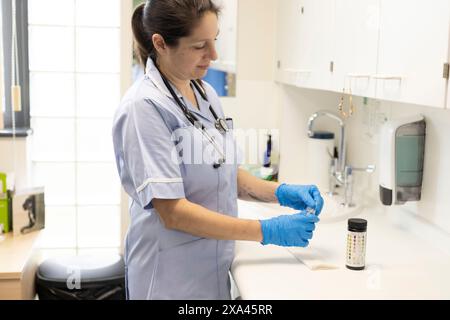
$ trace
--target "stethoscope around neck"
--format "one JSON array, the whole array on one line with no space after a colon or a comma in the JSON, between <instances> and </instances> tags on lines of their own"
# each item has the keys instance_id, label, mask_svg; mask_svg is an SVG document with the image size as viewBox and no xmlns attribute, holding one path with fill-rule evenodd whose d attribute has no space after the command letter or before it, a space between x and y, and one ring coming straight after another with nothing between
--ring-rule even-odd
<instances>
[{"instance_id":1,"label":"stethoscope around neck","mask_svg":"<svg viewBox=\"0 0 450 320\"><path fill-rule=\"evenodd\" d=\"M220 155L219 160L212 166L216 169L220 168L222 164L224 164L226 160L225 156L221 148L217 144L212 136L208 132L203 124L181 101L176 94L173 89L169 82L165 77L160 71L158 67L157 68L165 85L185 116L192 125L196 128L200 130L202 134ZM215 120L215 128L222 134L227 134L230 130L225 118L221 118L220 119L210 103L209 109L213 116ZM194 80L191 80L191 84L195 87L204 100L209 103L209 101L206 94L200 86L198 82Z\"/></svg>"}]
</instances>

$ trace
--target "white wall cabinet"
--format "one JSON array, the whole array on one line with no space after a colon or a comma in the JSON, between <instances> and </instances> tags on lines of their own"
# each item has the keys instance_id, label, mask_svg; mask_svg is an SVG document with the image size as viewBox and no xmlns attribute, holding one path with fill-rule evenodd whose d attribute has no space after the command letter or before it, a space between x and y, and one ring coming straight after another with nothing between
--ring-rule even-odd
<instances>
[{"instance_id":1,"label":"white wall cabinet","mask_svg":"<svg viewBox=\"0 0 450 320\"><path fill-rule=\"evenodd\" d=\"M377 91L376 96L380 99L411 103L444 108L445 104L445 99L447 80L443 78L443 66L448 60L450 13L450 0L444 0L381 0L380 19L380 32L377 75L373 77L376 82Z\"/></svg>"},{"instance_id":2,"label":"white wall cabinet","mask_svg":"<svg viewBox=\"0 0 450 320\"><path fill-rule=\"evenodd\" d=\"M446 100L446 108L450 110L450 81L447 81L447 85ZM449 57L448 61L450 61L450 49L449 52ZM447 72L449 71L447 68Z\"/></svg>"},{"instance_id":3,"label":"white wall cabinet","mask_svg":"<svg viewBox=\"0 0 450 320\"><path fill-rule=\"evenodd\" d=\"M443 65L449 61L450 15L450 0L427 1L423 0L283 0L278 3L278 58L277 81L302 87L342 92L344 86L348 94L350 87L353 94L372 98L444 108L449 102L445 101L448 89L448 80L443 77ZM333 61L334 71L330 72L330 61Z\"/></svg>"},{"instance_id":4,"label":"white wall cabinet","mask_svg":"<svg viewBox=\"0 0 450 320\"><path fill-rule=\"evenodd\" d=\"M333 44L334 46L332 33L334 18L334 0L305 0L299 1L300 11L300 17L297 25L299 38L296 42L295 38L290 40L293 45L299 44L301 47L298 51L297 63L293 66L298 69L297 85L313 88L331 89L332 74L329 65L332 60Z\"/></svg>"},{"instance_id":5,"label":"white wall cabinet","mask_svg":"<svg viewBox=\"0 0 450 320\"><path fill-rule=\"evenodd\" d=\"M351 90L352 94L368 97L375 97L376 92L375 87L375 82L370 76L377 73L377 54L379 22L379 0L336 0L334 36L335 41L334 56L334 91L342 91L345 87L346 93Z\"/></svg>"},{"instance_id":6,"label":"white wall cabinet","mask_svg":"<svg viewBox=\"0 0 450 320\"><path fill-rule=\"evenodd\" d=\"M330 71L330 65L334 44L332 35L332 31L334 19L334 0L285 0L279 1L278 20L278 46L277 57L278 61L277 72L277 80L286 83L309 88L321 88L330 90L332 87L332 74Z\"/></svg>"},{"instance_id":7,"label":"white wall cabinet","mask_svg":"<svg viewBox=\"0 0 450 320\"><path fill-rule=\"evenodd\" d=\"M295 70L296 60L302 46L295 43L299 37L297 25L300 14L299 12L300 8L299 0L285 0L283 1L278 1L277 12L277 48L276 55L277 59L276 80L282 83L289 84L294 84L296 76Z\"/></svg>"}]
</instances>

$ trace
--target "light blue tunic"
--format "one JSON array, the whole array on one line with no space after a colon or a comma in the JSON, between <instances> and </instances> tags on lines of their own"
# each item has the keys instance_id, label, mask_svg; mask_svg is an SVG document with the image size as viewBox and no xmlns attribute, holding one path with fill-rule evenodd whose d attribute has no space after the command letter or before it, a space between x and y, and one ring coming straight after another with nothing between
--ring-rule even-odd
<instances>
[{"instance_id":1,"label":"light blue tunic","mask_svg":"<svg viewBox=\"0 0 450 320\"><path fill-rule=\"evenodd\" d=\"M228 272L234 256L234 241L226 241L202 238L185 233L165 228L160 217L152 206L151 202L153 198L166 199L178 199L183 198L209 209L226 215L237 216L237 162L226 164L216 169L209 163L191 164L184 160L185 149L181 152L175 147L180 140L176 132L181 129L191 133L198 132L188 121L170 94L152 60L147 61L146 75L138 80L126 93L115 115L113 126L113 138L116 161L122 185L131 198L130 205L131 222L125 241L125 252L127 295L129 299L230 299L230 286ZM194 89L201 110L196 109L187 99L181 99L207 128L214 128L214 118L209 109L210 102L220 118L224 116L220 101L214 89L205 82L204 85L209 103ZM178 96L182 98L181 94L173 87ZM212 148L204 141L206 147Z\"/></svg>"}]
</instances>

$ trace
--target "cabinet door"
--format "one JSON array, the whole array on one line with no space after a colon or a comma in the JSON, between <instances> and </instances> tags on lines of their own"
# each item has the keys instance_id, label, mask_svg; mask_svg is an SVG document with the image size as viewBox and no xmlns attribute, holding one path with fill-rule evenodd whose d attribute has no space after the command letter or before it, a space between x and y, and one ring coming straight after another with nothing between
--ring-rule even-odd
<instances>
[{"instance_id":1,"label":"cabinet door","mask_svg":"<svg viewBox=\"0 0 450 320\"><path fill-rule=\"evenodd\" d=\"M343 92L344 87L347 93L351 90L352 94L368 97L375 97L375 82L370 76L376 73L379 23L379 8L380 0L336 0L334 37L335 42L334 51L334 74L333 91Z\"/></svg>"},{"instance_id":2,"label":"cabinet door","mask_svg":"<svg viewBox=\"0 0 450 320\"><path fill-rule=\"evenodd\" d=\"M332 61L333 41L334 7L336 0L301 0L298 5L300 8L298 21L296 25L298 29L298 37L294 43L298 47L296 63L294 68L298 70L296 85L316 89L330 90L332 87L332 74L330 70L330 62Z\"/></svg>"},{"instance_id":3,"label":"cabinet door","mask_svg":"<svg viewBox=\"0 0 450 320\"><path fill-rule=\"evenodd\" d=\"M447 84L446 99L446 108L450 110L450 81L447 80ZM450 63L450 51L449 53L449 57L447 61L449 61ZM449 41L450 43L450 38Z\"/></svg>"},{"instance_id":4,"label":"cabinet door","mask_svg":"<svg viewBox=\"0 0 450 320\"><path fill-rule=\"evenodd\" d=\"M278 2L278 27L277 31L278 41L278 57L279 65L277 79L283 82L302 87L330 90L331 88L332 73L330 71L330 65L333 47L332 34L334 11L334 4L335 0L283 0Z\"/></svg>"},{"instance_id":5,"label":"cabinet door","mask_svg":"<svg viewBox=\"0 0 450 320\"><path fill-rule=\"evenodd\" d=\"M446 101L446 108L450 110L450 81L448 80L447 81ZM450 63L450 46L449 44L449 50L447 59L447 63ZM450 68L449 70L447 66L447 79L448 77L448 73L450 72ZM449 30L449 32L449 39L448 39L450 45L450 32ZM444 74L444 69L443 72Z\"/></svg>"},{"instance_id":6,"label":"cabinet door","mask_svg":"<svg viewBox=\"0 0 450 320\"><path fill-rule=\"evenodd\" d=\"M448 0L381 0L380 27L380 33L377 75L373 76L376 81L377 98L382 99L443 108L445 104L446 82L442 75L443 65L448 59L450 9Z\"/></svg>"},{"instance_id":7,"label":"cabinet door","mask_svg":"<svg viewBox=\"0 0 450 320\"><path fill-rule=\"evenodd\" d=\"M299 8L299 0L284 0L280 1L277 1L277 33L276 31L277 39L277 53L276 80L283 83L292 84L295 82L295 70L294 72L295 61L298 55L298 43L294 40L298 38L298 28L295 28L298 22Z\"/></svg>"}]
</instances>

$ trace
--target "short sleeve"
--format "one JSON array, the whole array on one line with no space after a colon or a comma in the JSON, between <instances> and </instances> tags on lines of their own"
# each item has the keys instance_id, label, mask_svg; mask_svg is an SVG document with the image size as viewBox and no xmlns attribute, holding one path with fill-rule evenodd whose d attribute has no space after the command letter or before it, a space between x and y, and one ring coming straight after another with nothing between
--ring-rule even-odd
<instances>
[{"instance_id":1,"label":"short sleeve","mask_svg":"<svg viewBox=\"0 0 450 320\"><path fill-rule=\"evenodd\" d=\"M176 199L185 198L183 182L180 170L180 164L171 132L155 104L149 100L128 101L120 108L116 114L113 126L113 141L117 167L123 187L128 194L143 208L152 208L151 202L153 198L166 199Z\"/></svg>"}]
</instances>

